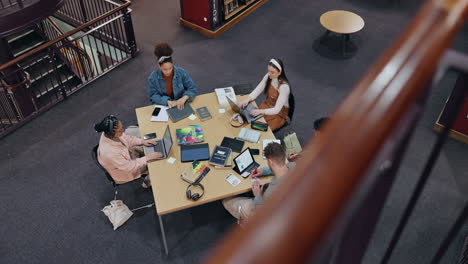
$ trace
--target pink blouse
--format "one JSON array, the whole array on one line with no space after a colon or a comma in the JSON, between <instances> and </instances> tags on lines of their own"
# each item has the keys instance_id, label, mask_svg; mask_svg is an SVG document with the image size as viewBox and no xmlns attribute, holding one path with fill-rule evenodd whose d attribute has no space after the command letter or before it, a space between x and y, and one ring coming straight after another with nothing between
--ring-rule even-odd
<instances>
[{"instance_id":1,"label":"pink blouse","mask_svg":"<svg viewBox=\"0 0 468 264\"><path fill-rule=\"evenodd\" d=\"M130 156L129 150L134 146L143 144L143 140L133 136L124 134L119 138L121 142L118 142L106 137L103 132L100 139L98 151L98 161L107 171L115 181L118 184L128 182L140 177L141 175L141 168L146 165L146 157L143 157L132 160Z\"/></svg>"}]
</instances>

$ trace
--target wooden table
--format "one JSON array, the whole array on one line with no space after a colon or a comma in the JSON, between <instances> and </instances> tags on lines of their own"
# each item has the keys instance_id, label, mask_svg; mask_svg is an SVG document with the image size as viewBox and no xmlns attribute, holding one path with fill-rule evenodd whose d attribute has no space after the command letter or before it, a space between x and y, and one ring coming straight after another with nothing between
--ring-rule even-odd
<instances>
[{"instance_id":1,"label":"wooden table","mask_svg":"<svg viewBox=\"0 0 468 264\"><path fill-rule=\"evenodd\" d=\"M363 19L358 15L354 13L348 11L340 10L333 10L325 13L321 15L320 20L321 25L326 29L326 31L322 38L323 39L328 36L329 33L332 32L342 35L342 53L344 57L346 50L346 46L350 39L350 34L355 33L363 29L365 24Z\"/></svg>"},{"instance_id":2,"label":"wooden table","mask_svg":"<svg viewBox=\"0 0 468 264\"><path fill-rule=\"evenodd\" d=\"M203 122L198 118L192 121L188 117L175 123L169 120L168 122L151 122L150 119L154 106L152 105L135 109L141 134L142 135L153 132L157 132L157 139L162 138L167 125L169 125L173 142L173 145L168 157L173 157L177 160L172 164L168 163L166 159L148 163L148 168L151 181L156 209L159 219L164 246L167 254L168 250L161 216L173 212L189 208L228 197L247 192L251 189L251 182L250 178L244 179L237 174L231 169L215 169L212 165L208 165L208 161L203 161L203 163L209 166L211 170L201 182L205 188L204 196L197 201L188 200L185 195L187 183L180 179L180 174L184 172L191 173L191 162L183 163L180 160L180 147L177 145L175 132L177 128L182 128L187 127L192 124L197 124L202 126L205 139L205 143L209 143L210 154L212 154L213 150L216 145L220 145L222 140L225 136L233 138L238 135L240 128L235 128L230 125L230 117L235 113L229 108L223 108L227 111L221 115L218 110L220 109L215 92L197 96L191 104L195 112L198 107L206 106L213 117L212 119ZM244 149L247 147L261 149L262 147L261 141L264 139L275 139L275 138L270 128L267 132L263 132L258 143L253 143L245 142ZM242 182L235 187L231 186L224 178L230 173L235 174ZM256 162L263 166L267 166L266 160L263 159L261 155L254 156ZM238 102L246 96L238 96ZM270 178L266 178L262 180L268 182ZM234 157L238 154L234 152Z\"/></svg>"}]
</instances>

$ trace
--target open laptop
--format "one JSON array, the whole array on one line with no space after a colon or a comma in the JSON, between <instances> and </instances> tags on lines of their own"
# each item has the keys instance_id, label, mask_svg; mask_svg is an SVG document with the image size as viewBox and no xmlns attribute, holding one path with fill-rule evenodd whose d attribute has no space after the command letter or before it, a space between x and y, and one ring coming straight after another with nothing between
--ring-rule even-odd
<instances>
[{"instance_id":1,"label":"open laptop","mask_svg":"<svg viewBox=\"0 0 468 264\"><path fill-rule=\"evenodd\" d=\"M235 166L235 171L239 173L243 178L247 177L251 174L253 170L259 167L259 165L255 160L253 156L250 151L250 148L246 148L245 150L233 159L236 167Z\"/></svg>"},{"instance_id":2,"label":"open laptop","mask_svg":"<svg viewBox=\"0 0 468 264\"><path fill-rule=\"evenodd\" d=\"M164 155L159 159L163 159L167 158L170 152L173 143L169 127L167 125L164 135L162 139L156 140L157 144L153 146L145 146L145 153L148 154L155 152L160 152Z\"/></svg>"},{"instance_id":3,"label":"open laptop","mask_svg":"<svg viewBox=\"0 0 468 264\"><path fill-rule=\"evenodd\" d=\"M184 105L184 108L181 110L176 107L169 108L166 110L170 118L174 123L187 117L194 113L193 109L192 108L188 102L187 101Z\"/></svg>"},{"instance_id":4,"label":"open laptop","mask_svg":"<svg viewBox=\"0 0 468 264\"><path fill-rule=\"evenodd\" d=\"M240 114L244 119L245 120L249 123L260 118L264 116L263 114L259 115L254 117L250 115L250 111L254 109L259 109L252 104L250 102L246 107L242 109L234 102L228 97L226 97L233 111Z\"/></svg>"}]
</instances>

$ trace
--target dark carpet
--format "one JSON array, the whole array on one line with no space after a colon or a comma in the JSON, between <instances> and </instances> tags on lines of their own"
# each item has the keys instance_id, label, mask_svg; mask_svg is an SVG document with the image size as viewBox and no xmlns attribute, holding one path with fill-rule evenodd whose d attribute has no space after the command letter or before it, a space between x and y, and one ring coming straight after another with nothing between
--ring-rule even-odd
<instances>
[{"instance_id":1,"label":"dark carpet","mask_svg":"<svg viewBox=\"0 0 468 264\"><path fill-rule=\"evenodd\" d=\"M140 53L136 58L124 64L0 141L0 190L1 196L0 263L197 263L217 242L235 222L217 202L171 214L164 217L170 252L166 257L160 238L159 221L154 208L140 211L118 230L113 232L108 220L100 210L113 198L113 189L91 159L90 151L100 137L93 131L93 124L108 114L113 114L124 120L127 125L136 123L134 108L149 105L146 81L156 62L152 52L155 43L164 41L173 45L175 63L189 71L203 94L215 89L241 82L258 82L266 72L266 64L271 57L282 58L297 102L294 121L289 129L297 132L302 143L306 143L312 132L313 119L330 115L337 106L371 65L405 27L422 1L321 0L317 1L300 0L278 1L272 0L216 39L211 39L178 25L180 1L162 0L135 0L133 4L133 21ZM464 204L468 187L468 146L450 139L442 152L416 210L395 251L390 263L428 263ZM376 230L363 263L376 263L380 260L437 135L432 127L450 91L455 77L449 73L438 88L433 91ZM333 60L317 54L312 48L314 41L322 35L324 30L319 23L320 14L333 9L343 9L359 13L367 23L364 30L352 36L352 41L358 48L356 54L347 60ZM122 188L120 195L131 208L150 202L152 197L151 191L144 191L136 182ZM463 240L468 231L468 226L460 232L445 256L444 263L455 263L463 244ZM453 45L458 49L466 51L468 33L464 27Z\"/></svg>"}]
</instances>

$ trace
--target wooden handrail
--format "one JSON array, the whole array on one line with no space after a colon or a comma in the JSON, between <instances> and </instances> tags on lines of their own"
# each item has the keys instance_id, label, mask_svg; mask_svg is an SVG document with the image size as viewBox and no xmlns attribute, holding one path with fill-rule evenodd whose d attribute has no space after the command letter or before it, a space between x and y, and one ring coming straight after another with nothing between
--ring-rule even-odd
<instances>
[{"instance_id":1,"label":"wooden handrail","mask_svg":"<svg viewBox=\"0 0 468 264\"><path fill-rule=\"evenodd\" d=\"M461 26L468 11L468 0L429 0L420 10L411 24L398 39L371 68L337 109L319 136L307 144L304 157L276 191L249 221L244 229L234 227L203 262L207 263L302 263L308 260L318 247L322 239L330 229L372 161L393 130L394 126L424 90L436 68L439 60Z\"/></svg>"},{"instance_id":2,"label":"wooden handrail","mask_svg":"<svg viewBox=\"0 0 468 264\"><path fill-rule=\"evenodd\" d=\"M91 71L92 74L92 66L91 68L92 63L91 59L87 52L81 47L74 42L76 41L71 41L65 38L66 42L64 42L70 45L67 47L69 47L79 53L79 55L84 56L89 66L89 70ZM64 35L65 34L57 24L49 17L48 16L47 20L53 27L56 31L60 33L60 35ZM83 70L86 71L85 66L84 68L83 63L80 59L80 64L82 64ZM67 48L66 46L63 46L63 48ZM69 60L68 56L67 59L68 60Z\"/></svg>"},{"instance_id":3,"label":"wooden handrail","mask_svg":"<svg viewBox=\"0 0 468 264\"><path fill-rule=\"evenodd\" d=\"M125 2L124 4L86 23L70 31L58 38L51 40L44 44L18 57L0 66L0 72L11 66L30 56L47 48L75 34L80 31L81 31L98 22L122 10L127 8L131 5L131 1L127 0L121 0Z\"/></svg>"}]
</instances>

